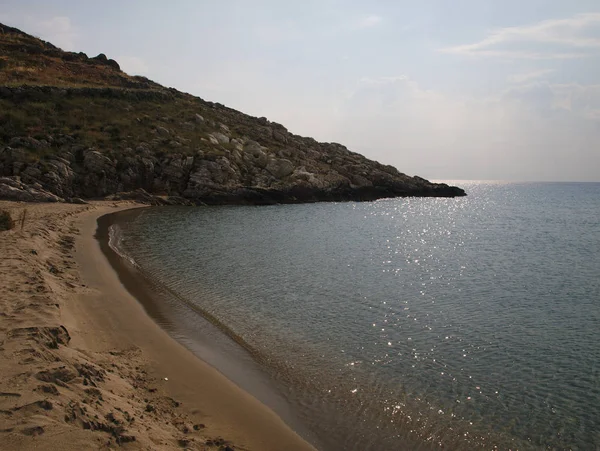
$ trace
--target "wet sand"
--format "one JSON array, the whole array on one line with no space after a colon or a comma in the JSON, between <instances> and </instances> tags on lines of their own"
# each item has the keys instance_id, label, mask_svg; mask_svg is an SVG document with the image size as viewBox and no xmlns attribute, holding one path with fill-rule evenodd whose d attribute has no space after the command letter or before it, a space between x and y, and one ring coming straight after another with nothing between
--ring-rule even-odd
<instances>
[{"instance_id":1,"label":"wet sand","mask_svg":"<svg viewBox=\"0 0 600 451\"><path fill-rule=\"evenodd\" d=\"M94 238L98 218L102 215L137 206L130 203L99 202L88 205L0 203L0 209L8 210L17 221L16 229L0 233L0 436L4 449L109 449L121 446L130 449L178 449L303 450L314 449L287 426L276 414L174 340L151 319L142 306L124 287ZM25 221L19 221L25 211Z\"/></svg>"}]
</instances>

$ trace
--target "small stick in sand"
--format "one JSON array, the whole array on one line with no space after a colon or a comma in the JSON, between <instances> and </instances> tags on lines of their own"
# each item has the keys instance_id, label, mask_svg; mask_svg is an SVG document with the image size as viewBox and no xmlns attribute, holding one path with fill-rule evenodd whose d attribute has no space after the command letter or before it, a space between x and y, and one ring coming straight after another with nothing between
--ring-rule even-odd
<instances>
[{"instance_id":1,"label":"small stick in sand","mask_svg":"<svg viewBox=\"0 0 600 451\"><path fill-rule=\"evenodd\" d=\"M26 207L23 211L21 218L21 226L20 228L22 232L23 230L27 214L27 210Z\"/></svg>"}]
</instances>

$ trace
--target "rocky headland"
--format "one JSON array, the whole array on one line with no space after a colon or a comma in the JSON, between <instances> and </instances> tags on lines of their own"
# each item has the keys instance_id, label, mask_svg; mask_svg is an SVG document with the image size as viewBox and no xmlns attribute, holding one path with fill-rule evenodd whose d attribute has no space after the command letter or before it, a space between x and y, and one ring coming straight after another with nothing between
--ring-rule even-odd
<instances>
[{"instance_id":1,"label":"rocky headland","mask_svg":"<svg viewBox=\"0 0 600 451\"><path fill-rule=\"evenodd\" d=\"M143 77L128 75L121 71L118 63L102 54L92 58L82 53L67 52L14 28L0 24L0 198L19 201L83 202L87 199L132 199L153 204L264 204L327 201L362 200L404 196L454 197L466 195L462 189L403 174L393 167L370 160L338 143L323 143L291 133L282 125L264 118L256 118L219 104L161 86Z\"/></svg>"}]
</instances>

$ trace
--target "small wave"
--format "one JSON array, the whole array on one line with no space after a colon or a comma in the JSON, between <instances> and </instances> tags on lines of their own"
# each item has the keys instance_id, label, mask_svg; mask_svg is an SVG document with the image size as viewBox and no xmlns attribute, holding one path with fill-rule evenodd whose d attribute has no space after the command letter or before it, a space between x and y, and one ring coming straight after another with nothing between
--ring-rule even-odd
<instances>
[{"instance_id":1,"label":"small wave","mask_svg":"<svg viewBox=\"0 0 600 451\"><path fill-rule=\"evenodd\" d=\"M139 266L134 259L125 252L122 245L123 239L123 233L121 228L116 224L109 225L108 232L109 237L108 242L109 246L115 253L128 262L134 267L139 268Z\"/></svg>"}]
</instances>

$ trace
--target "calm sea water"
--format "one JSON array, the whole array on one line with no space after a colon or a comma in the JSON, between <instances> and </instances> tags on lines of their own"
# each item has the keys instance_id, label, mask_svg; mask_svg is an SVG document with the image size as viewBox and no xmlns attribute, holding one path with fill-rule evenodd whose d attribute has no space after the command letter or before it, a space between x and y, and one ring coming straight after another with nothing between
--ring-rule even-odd
<instances>
[{"instance_id":1,"label":"calm sea water","mask_svg":"<svg viewBox=\"0 0 600 451\"><path fill-rule=\"evenodd\" d=\"M465 199L395 199L364 203L330 203L258 207L152 208L119 225L120 246L148 276L173 292L185 306L174 312L173 322L202 323L202 312L243 345L321 448L329 450L463 449L600 449L600 184L459 182L469 193ZM179 336L193 342L195 332L189 328Z\"/></svg>"}]
</instances>

